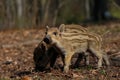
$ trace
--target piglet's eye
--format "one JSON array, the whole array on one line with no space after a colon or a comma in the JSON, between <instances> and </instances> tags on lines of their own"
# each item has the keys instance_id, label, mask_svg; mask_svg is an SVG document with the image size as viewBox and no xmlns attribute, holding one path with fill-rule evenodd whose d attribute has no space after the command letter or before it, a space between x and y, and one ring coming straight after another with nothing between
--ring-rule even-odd
<instances>
[{"instance_id":1,"label":"piglet's eye","mask_svg":"<svg viewBox=\"0 0 120 80\"><path fill-rule=\"evenodd\" d=\"M47 32L44 33L47 34Z\"/></svg>"},{"instance_id":2,"label":"piglet's eye","mask_svg":"<svg viewBox=\"0 0 120 80\"><path fill-rule=\"evenodd\" d=\"M57 32L53 32L54 35L57 35Z\"/></svg>"}]
</instances>

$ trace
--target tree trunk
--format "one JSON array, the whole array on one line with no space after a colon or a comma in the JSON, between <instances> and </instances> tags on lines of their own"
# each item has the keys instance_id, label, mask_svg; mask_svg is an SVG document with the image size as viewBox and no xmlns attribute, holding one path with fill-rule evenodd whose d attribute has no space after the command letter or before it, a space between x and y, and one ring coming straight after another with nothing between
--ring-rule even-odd
<instances>
[{"instance_id":1,"label":"tree trunk","mask_svg":"<svg viewBox=\"0 0 120 80\"><path fill-rule=\"evenodd\" d=\"M61 8L62 7L65 5L66 1L62 1L58 2L58 3L57 7L54 12L52 25L55 26L56 24L59 11ZM57 4L57 3L56 2L56 4Z\"/></svg>"},{"instance_id":2,"label":"tree trunk","mask_svg":"<svg viewBox=\"0 0 120 80\"><path fill-rule=\"evenodd\" d=\"M85 6L86 18L88 21L90 18L90 4L89 0L85 0Z\"/></svg>"},{"instance_id":3,"label":"tree trunk","mask_svg":"<svg viewBox=\"0 0 120 80\"><path fill-rule=\"evenodd\" d=\"M9 23L11 23L12 16L10 8L11 6L11 0L6 0L6 11L7 19L7 23L6 23L8 27L9 27L13 26Z\"/></svg>"},{"instance_id":4,"label":"tree trunk","mask_svg":"<svg viewBox=\"0 0 120 80\"><path fill-rule=\"evenodd\" d=\"M37 22L36 24L38 10L37 1L38 0L34 0L33 3L34 7L33 8L34 13L33 11L33 22L32 20L33 24L32 22L33 26L36 26Z\"/></svg>"},{"instance_id":5,"label":"tree trunk","mask_svg":"<svg viewBox=\"0 0 120 80\"><path fill-rule=\"evenodd\" d=\"M3 27L5 20L5 5L3 0L1 0L0 3L0 29L3 29Z\"/></svg>"},{"instance_id":6,"label":"tree trunk","mask_svg":"<svg viewBox=\"0 0 120 80\"><path fill-rule=\"evenodd\" d=\"M22 0L16 0L17 6L17 13L18 21L18 25L21 29L23 22L22 16L23 14L22 15L23 10L23 6L22 8L23 4L22 6Z\"/></svg>"},{"instance_id":7,"label":"tree trunk","mask_svg":"<svg viewBox=\"0 0 120 80\"><path fill-rule=\"evenodd\" d=\"M42 5L45 7L42 9L46 10L44 12L43 21L43 25L47 24L48 20L49 10L50 0L49 0L46 2L46 6Z\"/></svg>"}]
</instances>

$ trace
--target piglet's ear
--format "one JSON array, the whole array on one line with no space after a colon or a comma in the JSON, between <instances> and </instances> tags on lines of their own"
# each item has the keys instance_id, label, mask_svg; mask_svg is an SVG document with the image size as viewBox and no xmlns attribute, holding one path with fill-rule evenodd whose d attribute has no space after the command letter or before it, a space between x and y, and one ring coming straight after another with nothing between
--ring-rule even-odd
<instances>
[{"instance_id":1,"label":"piglet's ear","mask_svg":"<svg viewBox=\"0 0 120 80\"><path fill-rule=\"evenodd\" d=\"M47 25L46 28L45 34L47 34L48 30L49 30L49 27Z\"/></svg>"},{"instance_id":2,"label":"piglet's ear","mask_svg":"<svg viewBox=\"0 0 120 80\"><path fill-rule=\"evenodd\" d=\"M46 26L46 33L49 29L49 26Z\"/></svg>"},{"instance_id":3,"label":"piglet's ear","mask_svg":"<svg viewBox=\"0 0 120 80\"><path fill-rule=\"evenodd\" d=\"M66 31L65 30L65 24L61 24L59 27L59 31L62 32Z\"/></svg>"}]
</instances>

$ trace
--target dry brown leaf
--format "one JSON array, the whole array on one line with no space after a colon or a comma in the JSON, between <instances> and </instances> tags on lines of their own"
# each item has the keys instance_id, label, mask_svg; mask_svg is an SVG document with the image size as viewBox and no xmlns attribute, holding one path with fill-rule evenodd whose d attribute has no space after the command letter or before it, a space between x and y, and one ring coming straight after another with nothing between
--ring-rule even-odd
<instances>
[{"instance_id":1,"label":"dry brown leaf","mask_svg":"<svg viewBox=\"0 0 120 80\"><path fill-rule=\"evenodd\" d=\"M28 76L23 76L21 80L32 80L32 78Z\"/></svg>"}]
</instances>

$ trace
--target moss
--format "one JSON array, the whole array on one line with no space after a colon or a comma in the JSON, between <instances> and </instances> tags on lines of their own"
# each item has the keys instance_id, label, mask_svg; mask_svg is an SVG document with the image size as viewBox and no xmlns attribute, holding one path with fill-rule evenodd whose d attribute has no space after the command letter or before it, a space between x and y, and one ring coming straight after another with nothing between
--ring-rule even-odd
<instances>
[{"instance_id":1,"label":"moss","mask_svg":"<svg viewBox=\"0 0 120 80\"><path fill-rule=\"evenodd\" d=\"M110 5L110 11L113 17L120 18L120 7L115 6L112 2Z\"/></svg>"}]
</instances>

